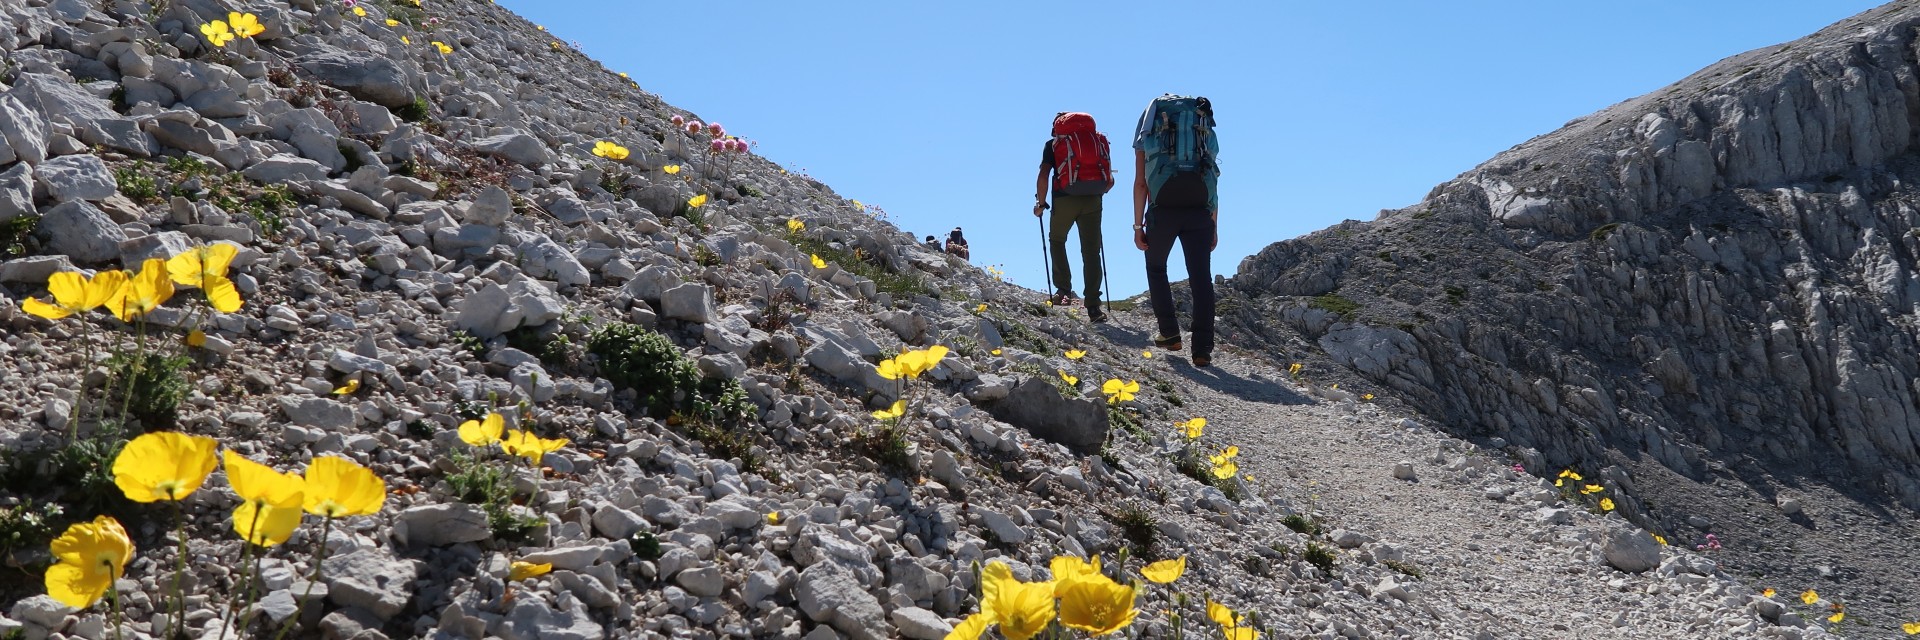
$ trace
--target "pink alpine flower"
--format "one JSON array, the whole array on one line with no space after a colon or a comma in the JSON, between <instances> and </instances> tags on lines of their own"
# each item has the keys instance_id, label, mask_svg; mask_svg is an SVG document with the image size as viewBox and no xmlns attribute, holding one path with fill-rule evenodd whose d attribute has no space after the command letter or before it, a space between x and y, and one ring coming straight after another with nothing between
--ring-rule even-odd
<instances>
[{"instance_id":1,"label":"pink alpine flower","mask_svg":"<svg viewBox=\"0 0 1920 640\"><path fill-rule=\"evenodd\" d=\"M704 126L699 120L693 120L686 123L686 129L689 134L696 134L700 133Z\"/></svg>"},{"instance_id":2,"label":"pink alpine flower","mask_svg":"<svg viewBox=\"0 0 1920 640\"><path fill-rule=\"evenodd\" d=\"M715 139L710 142L710 150L713 152L722 152L726 150L727 146L724 140Z\"/></svg>"},{"instance_id":3,"label":"pink alpine flower","mask_svg":"<svg viewBox=\"0 0 1920 640\"><path fill-rule=\"evenodd\" d=\"M707 124L709 132L716 137L724 136L725 130L721 123L713 122Z\"/></svg>"},{"instance_id":4,"label":"pink alpine flower","mask_svg":"<svg viewBox=\"0 0 1920 640\"><path fill-rule=\"evenodd\" d=\"M684 117L680 115L674 115L670 120L672 125L677 128L681 128L685 126L686 121Z\"/></svg>"}]
</instances>

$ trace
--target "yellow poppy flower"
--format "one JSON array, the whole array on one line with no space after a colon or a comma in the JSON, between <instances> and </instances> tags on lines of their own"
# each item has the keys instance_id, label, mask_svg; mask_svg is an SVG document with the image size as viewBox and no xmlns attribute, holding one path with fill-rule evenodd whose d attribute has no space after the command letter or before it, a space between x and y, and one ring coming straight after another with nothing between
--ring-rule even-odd
<instances>
[{"instance_id":1,"label":"yellow poppy flower","mask_svg":"<svg viewBox=\"0 0 1920 640\"><path fill-rule=\"evenodd\" d=\"M1183 575L1186 567L1186 556L1171 560L1164 560L1147 565L1141 569L1141 574L1150 581L1161 584L1172 583Z\"/></svg>"},{"instance_id":2,"label":"yellow poppy flower","mask_svg":"<svg viewBox=\"0 0 1920 640\"><path fill-rule=\"evenodd\" d=\"M503 450L509 454L526 458L534 465L539 465L545 455L561 448L570 442L566 438L553 439L541 438L528 431L514 430L508 432L501 442Z\"/></svg>"},{"instance_id":3,"label":"yellow poppy flower","mask_svg":"<svg viewBox=\"0 0 1920 640\"><path fill-rule=\"evenodd\" d=\"M699 194L688 200L687 203L690 208L697 208L705 204L710 200L706 194Z\"/></svg>"},{"instance_id":4,"label":"yellow poppy flower","mask_svg":"<svg viewBox=\"0 0 1920 640\"><path fill-rule=\"evenodd\" d=\"M408 37L403 35L400 40L403 44L410 45L411 43Z\"/></svg>"},{"instance_id":5,"label":"yellow poppy flower","mask_svg":"<svg viewBox=\"0 0 1920 640\"><path fill-rule=\"evenodd\" d=\"M999 348L994 348L990 353L995 356L999 356L1003 354L1003 350Z\"/></svg>"},{"instance_id":6,"label":"yellow poppy flower","mask_svg":"<svg viewBox=\"0 0 1920 640\"><path fill-rule=\"evenodd\" d=\"M1223 627L1228 627L1237 626L1236 616L1232 610L1224 605L1213 601L1209 599L1206 604L1208 618L1217 624Z\"/></svg>"},{"instance_id":7,"label":"yellow poppy flower","mask_svg":"<svg viewBox=\"0 0 1920 640\"><path fill-rule=\"evenodd\" d=\"M798 234L804 230L806 226L803 222L797 219L790 219L787 223L787 227L790 233Z\"/></svg>"},{"instance_id":8,"label":"yellow poppy flower","mask_svg":"<svg viewBox=\"0 0 1920 640\"><path fill-rule=\"evenodd\" d=\"M509 581L519 581L541 576L550 572L552 568L552 563L535 564L521 561L513 561L510 566Z\"/></svg>"},{"instance_id":9,"label":"yellow poppy flower","mask_svg":"<svg viewBox=\"0 0 1920 640\"><path fill-rule=\"evenodd\" d=\"M766 514L766 518L769 525L777 525L781 522L781 517L778 511L771 511Z\"/></svg>"},{"instance_id":10,"label":"yellow poppy flower","mask_svg":"<svg viewBox=\"0 0 1920 640\"><path fill-rule=\"evenodd\" d=\"M1110 379L1103 384L1101 392L1107 396L1109 404L1133 400L1140 387L1138 381L1122 381L1118 379Z\"/></svg>"},{"instance_id":11,"label":"yellow poppy flower","mask_svg":"<svg viewBox=\"0 0 1920 640\"><path fill-rule=\"evenodd\" d=\"M909 378L916 378L936 367L949 354L949 349L941 344L921 350L911 350L903 353L895 359L898 363L903 373Z\"/></svg>"},{"instance_id":12,"label":"yellow poppy flower","mask_svg":"<svg viewBox=\"0 0 1920 640\"><path fill-rule=\"evenodd\" d=\"M1057 372L1063 381L1064 380L1068 385L1077 386L1079 382L1079 378L1066 373L1064 370L1057 370Z\"/></svg>"},{"instance_id":13,"label":"yellow poppy flower","mask_svg":"<svg viewBox=\"0 0 1920 640\"><path fill-rule=\"evenodd\" d=\"M395 27L399 26L400 22L398 20L389 18L385 20L386 26L391 27Z\"/></svg>"},{"instance_id":14,"label":"yellow poppy flower","mask_svg":"<svg viewBox=\"0 0 1920 640\"><path fill-rule=\"evenodd\" d=\"M131 501L147 503L163 500L177 501L196 491L218 464L214 454L217 444L213 438L170 432L151 432L137 437L128 443L115 458L112 467L115 483Z\"/></svg>"},{"instance_id":15,"label":"yellow poppy flower","mask_svg":"<svg viewBox=\"0 0 1920 640\"><path fill-rule=\"evenodd\" d=\"M980 303L975 310L978 313L983 313L987 311L988 305L984 303Z\"/></svg>"},{"instance_id":16,"label":"yellow poppy flower","mask_svg":"<svg viewBox=\"0 0 1920 640\"><path fill-rule=\"evenodd\" d=\"M130 322L149 313L171 298L175 290L165 261L155 258L144 261L141 271L107 301L106 305L122 322Z\"/></svg>"},{"instance_id":17,"label":"yellow poppy flower","mask_svg":"<svg viewBox=\"0 0 1920 640\"><path fill-rule=\"evenodd\" d=\"M1362 401L1371 402L1375 398L1374 394L1368 393L1361 397Z\"/></svg>"},{"instance_id":18,"label":"yellow poppy flower","mask_svg":"<svg viewBox=\"0 0 1920 640\"><path fill-rule=\"evenodd\" d=\"M254 14L246 13L230 12L228 16L228 23L235 35L242 38L252 38L263 33L265 29Z\"/></svg>"},{"instance_id":19,"label":"yellow poppy flower","mask_svg":"<svg viewBox=\"0 0 1920 640\"><path fill-rule=\"evenodd\" d=\"M1588 494L1598 493L1604 491L1604 487L1599 485L1593 485L1589 484L1582 487L1581 493Z\"/></svg>"},{"instance_id":20,"label":"yellow poppy flower","mask_svg":"<svg viewBox=\"0 0 1920 640\"><path fill-rule=\"evenodd\" d=\"M434 41L430 43L440 54L444 56L453 52L453 48L440 41Z\"/></svg>"},{"instance_id":21,"label":"yellow poppy flower","mask_svg":"<svg viewBox=\"0 0 1920 640\"><path fill-rule=\"evenodd\" d=\"M897 380L902 378L905 374L897 359L888 359L882 361L876 365L876 370L881 377L888 380Z\"/></svg>"},{"instance_id":22,"label":"yellow poppy flower","mask_svg":"<svg viewBox=\"0 0 1920 640\"><path fill-rule=\"evenodd\" d=\"M681 169L680 165L675 164L666 166L661 170L670 175L679 173Z\"/></svg>"},{"instance_id":23,"label":"yellow poppy flower","mask_svg":"<svg viewBox=\"0 0 1920 640\"><path fill-rule=\"evenodd\" d=\"M190 347L197 348L205 348L207 335L201 330L196 329L189 332L185 339L185 343Z\"/></svg>"},{"instance_id":24,"label":"yellow poppy flower","mask_svg":"<svg viewBox=\"0 0 1920 640\"><path fill-rule=\"evenodd\" d=\"M897 401L887 409L879 410L871 412L873 417L880 420L889 420L898 418L904 415L906 405L905 400Z\"/></svg>"},{"instance_id":25,"label":"yellow poppy flower","mask_svg":"<svg viewBox=\"0 0 1920 640\"><path fill-rule=\"evenodd\" d=\"M978 640L985 632L988 626L994 623L996 618L991 612L984 610L967 617L961 624L955 626L951 632L943 640Z\"/></svg>"},{"instance_id":26,"label":"yellow poppy flower","mask_svg":"<svg viewBox=\"0 0 1920 640\"><path fill-rule=\"evenodd\" d=\"M44 578L48 594L59 602L78 609L84 609L97 602L124 572L125 565L133 556L133 547L129 535L119 522L111 517L102 515L89 522L71 524L60 537L51 542L51 552L59 562L47 569Z\"/></svg>"},{"instance_id":27,"label":"yellow poppy flower","mask_svg":"<svg viewBox=\"0 0 1920 640\"><path fill-rule=\"evenodd\" d=\"M200 31L210 44L216 48L223 47L235 37L225 21L216 20L200 26Z\"/></svg>"},{"instance_id":28,"label":"yellow poppy flower","mask_svg":"<svg viewBox=\"0 0 1920 640\"><path fill-rule=\"evenodd\" d=\"M230 485L242 501L232 515L234 531L249 542L264 547L272 547L286 542L301 522L306 481L298 475L280 472L228 450L224 452L224 464Z\"/></svg>"},{"instance_id":29,"label":"yellow poppy flower","mask_svg":"<svg viewBox=\"0 0 1920 640\"><path fill-rule=\"evenodd\" d=\"M1840 623L1845 619L1846 615L1844 611L1840 611L1834 613L1826 619L1831 623Z\"/></svg>"},{"instance_id":30,"label":"yellow poppy flower","mask_svg":"<svg viewBox=\"0 0 1920 640\"><path fill-rule=\"evenodd\" d=\"M1214 463L1211 471L1216 478L1223 479L1227 479L1232 477L1238 473L1237 462L1230 460L1221 460Z\"/></svg>"},{"instance_id":31,"label":"yellow poppy flower","mask_svg":"<svg viewBox=\"0 0 1920 640\"><path fill-rule=\"evenodd\" d=\"M1290 375L1297 375L1301 370L1303 366L1299 363L1291 363L1288 369Z\"/></svg>"},{"instance_id":32,"label":"yellow poppy flower","mask_svg":"<svg viewBox=\"0 0 1920 640\"><path fill-rule=\"evenodd\" d=\"M1149 350L1143 350L1141 354L1143 358L1147 359L1151 359L1154 357L1152 352Z\"/></svg>"},{"instance_id":33,"label":"yellow poppy flower","mask_svg":"<svg viewBox=\"0 0 1920 640\"><path fill-rule=\"evenodd\" d=\"M31 297L22 303L22 309L30 314L51 320L58 320L74 314L91 310L107 304L125 286L128 276L124 271L103 271L90 278L76 272L58 272L49 277L48 287L55 301L50 304Z\"/></svg>"},{"instance_id":34,"label":"yellow poppy flower","mask_svg":"<svg viewBox=\"0 0 1920 640\"><path fill-rule=\"evenodd\" d=\"M1185 436L1191 440L1197 440L1202 436L1204 429L1208 424L1206 419L1202 417L1196 417L1176 425L1182 429Z\"/></svg>"},{"instance_id":35,"label":"yellow poppy flower","mask_svg":"<svg viewBox=\"0 0 1920 640\"><path fill-rule=\"evenodd\" d=\"M982 573L982 588L981 607L983 611L992 611L1001 634L1010 640L1028 640L1043 631L1055 617L1055 603L1052 583L1023 583L1013 577L1006 563L996 562L987 566Z\"/></svg>"},{"instance_id":36,"label":"yellow poppy flower","mask_svg":"<svg viewBox=\"0 0 1920 640\"><path fill-rule=\"evenodd\" d=\"M1615 509L1615 503L1609 498L1604 498L1600 501L1599 505L1602 511L1611 511Z\"/></svg>"},{"instance_id":37,"label":"yellow poppy flower","mask_svg":"<svg viewBox=\"0 0 1920 640\"><path fill-rule=\"evenodd\" d=\"M827 268L827 264L821 257L816 254L810 254L810 262L814 269L823 269Z\"/></svg>"},{"instance_id":38,"label":"yellow poppy flower","mask_svg":"<svg viewBox=\"0 0 1920 640\"><path fill-rule=\"evenodd\" d=\"M368 15L364 8L355 6L352 11L356 17L365 17Z\"/></svg>"},{"instance_id":39,"label":"yellow poppy flower","mask_svg":"<svg viewBox=\"0 0 1920 640\"><path fill-rule=\"evenodd\" d=\"M617 161L627 159L630 155L630 150L620 145L606 141L600 141L596 143L592 153L597 156Z\"/></svg>"},{"instance_id":40,"label":"yellow poppy flower","mask_svg":"<svg viewBox=\"0 0 1920 640\"><path fill-rule=\"evenodd\" d=\"M383 505L386 495L386 484L370 470L348 459L332 456L321 456L311 460L304 473L305 489L303 507L306 512L325 517L334 518L377 513Z\"/></svg>"},{"instance_id":41,"label":"yellow poppy flower","mask_svg":"<svg viewBox=\"0 0 1920 640\"><path fill-rule=\"evenodd\" d=\"M1070 360L1077 360L1083 358L1086 354L1085 350L1077 349L1072 349L1064 351L1063 355Z\"/></svg>"},{"instance_id":42,"label":"yellow poppy flower","mask_svg":"<svg viewBox=\"0 0 1920 640\"><path fill-rule=\"evenodd\" d=\"M1764 589L1761 594L1763 597L1772 598L1776 593L1775 589L1769 587Z\"/></svg>"},{"instance_id":43,"label":"yellow poppy flower","mask_svg":"<svg viewBox=\"0 0 1920 640\"><path fill-rule=\"evenodd\" d=\"M358 379L350 379L342 386L333 390L332 395L350 395L357 392L361 387L362 382Z\"/></svg>"},{"instance_id":44,"label":"yellow poppy flower","mask_svg":"<svg viewBox=\"0 0 1920 640\"><path fill-rule=\"evenodd\" d=\"M481 420L471 420L463 422L458 428L458 436L463 442L476 447L484 447L501 441L505 424L504 417L497 413L490 413Z\"/></svg>"},{"instance_id":45,"label":"yellow poppy flower","mask_svg":"<svg viewBox=\"0 0 1920 640\"><path fill-rule=\"evenodd\" d=\"M1569 469L1565 469L1557 476L1560 478L1569 479L1578 482L1583 481L1583 477L1579 474L1574 472Z\"/></svg>"},{"instance_id":46,"label":"yellow poppy flower","mask_svg":"<svg viewBox=\"0 0 1920 640\"><path fill-rule=\"evenodd\" d=\"M1110 634L1129 626L1139 612L1135 606L1136 590L1133 586L1119 584L1102 574L1093 573L1065 582L1056 587L1055 592L1059 600L1059 620L1062 625L1098 636Z\"/></svg>"},{"instance_id":47,"label":"yellow poppy flower","mask_svg":"<svg viewBox=\"0 0 1920 640\"><path fill-rule=\"evenodd\" d=\"M1052 583L1056 586L1072 580L1092 575L1100 575L1102 571L1101 561L1098 555L1094 556L1090 562L1071 555L1055 556L1049 563L1049 570L1053 578Z\"/></svg>"},{"instance_id":48,"label":"yellow poppy flower","mask_svg":"<svg viewBox=\"0 0 1920 640\"><path fill-rule=\"evenodd\" d=\"M1820 600L1820 597L1815 590L1810 589L1803 592L1800 597L1802 602L1807 605L1812 605L1816 603Z\"/></svg>"},{"instance_id":49,"label":"yellow poppy flower","mask_svg":"<svg viewBox=\"0 0 1920 640\"><path fill-rule=\"evenodd\" d=\"M1667 546L1668 544L1667 540L1662 536L1654 533L1653 537L1657 543L1663 546ZM1768 589L1769 594L1768 592L1767 596L1771 597L1773 589Z\"/></svg>"},{"instance_id":50,"label":"yellow poppy flower","mask_svg":"<svg viewBox=\"0 0 1920 640\"><path fill-rule=\"evenodd\" d=\"M1902 626L1902 630L1908 635L1920 635L1920 622L1913 622L1911 623L1904 623Z\"/></svg>"}]
</instances>

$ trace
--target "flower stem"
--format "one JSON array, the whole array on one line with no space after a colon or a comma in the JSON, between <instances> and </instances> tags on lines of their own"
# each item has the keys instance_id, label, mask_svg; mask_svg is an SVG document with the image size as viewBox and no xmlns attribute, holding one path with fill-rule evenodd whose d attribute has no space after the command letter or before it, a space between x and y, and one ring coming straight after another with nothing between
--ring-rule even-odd
<instances>
[{"instance_id":1,"label":"flower stem","mask_svg":"<svg viewBox=\"0 0 1920 640\"><path fill-rule=\"evenodd\" d=\"M173 582L173 607L178 612L169 620L167 640L176 637L176 631L184 628L185 605L184 600L183 578L186 568L186 558L188 551L184 521L184 507L178 500L174 500L176 515L176 535L178 542L176 569Z\"/></svg>"},{"instance_id":2,"label":"flower stem","mask_svg":"<svg viewBox=\"0 0 1920 640\"><path fill-rule=\"evenodd\" d=\"M223 626L221 631L220 640L224 640L238 610L237 604L245 601L245 597L250 597L253 587L254 574L250 573L245 573L248 559L254 552L254 546L250 540L243 540L243 551L238 565L243 572L242 579L247 587L239 592L245 595L242 600L237 601L229 599L227 605L227 612L222 615ZM261 505L256 504L251 523L247 529L249 538L254 536L262 510Z\"/></svg>"},{"instance_id":3,"label":"flower stem","mask_svg":"<svg viewBox=\"0 0 1920 640\"><path fill-rule=\"evenodd\" d=\"M114 631L114 636L116 640L121 640L122 636L121 626L122 622L122 615L118 595L117 577L107 591L111 607Z\"/></svg>"},{"instance_id":4,"label":"flower stem","mask_svg":"<svg viewBox=\"0 0 1920 640\"><path fill-rule=\"evenodd\" d=\"M327 541L330 535L330 527L333 516L327 516L323 521L322 535L319 541L319 547L315 553L313 572L304 594L295 604L295 613L287 619L275 636L275 640L283 640L304 611L304 603L310 598L314 584L320 580L327 551Z\"/></svg>"}]
</instances>

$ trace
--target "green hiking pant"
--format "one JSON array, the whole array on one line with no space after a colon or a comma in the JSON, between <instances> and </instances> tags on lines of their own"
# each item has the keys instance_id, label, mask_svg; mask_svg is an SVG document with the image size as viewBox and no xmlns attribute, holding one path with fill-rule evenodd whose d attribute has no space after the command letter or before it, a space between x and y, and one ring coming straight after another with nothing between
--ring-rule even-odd
<instances>
[{"instance_id":1,"label":"green hiking pant","mask_svg":"<svg viewBox=\"0 0 1920 640\"><path fill-rule=\"evenodd\" d=\"M1072 281L1066 246L1066 236L1073 227L1078 226L1082 261L1086 277L1084 297L1091 309L1098 300L1103 274L1101 267L1102 234L1101 229L1102 195L1083 196L1057 195L1053 197L1049 236L1050 253L1054 268L1052 283L1056 294L1073 292Z\"/></svg>"}]
</instances>

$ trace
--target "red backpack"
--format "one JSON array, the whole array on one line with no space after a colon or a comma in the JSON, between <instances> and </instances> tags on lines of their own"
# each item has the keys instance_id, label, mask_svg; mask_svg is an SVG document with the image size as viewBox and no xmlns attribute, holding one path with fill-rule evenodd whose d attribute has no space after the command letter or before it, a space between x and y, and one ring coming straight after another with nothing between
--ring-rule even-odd
<instances>
[{"instance_id":1,"label":"red backpack","mask_svg":"<svg viewBox=\"0 0 1920 640\"><path fill-rule=\"evenodd\" d=\"M1100 195L1110 190L1115 182L1111 165L1108 139L1097 130L1093 117L1088 113L1072 112L1058 115L1052 124L1054 168L1053 193L1068 195Z\"/></svg>"}]
</instances>

